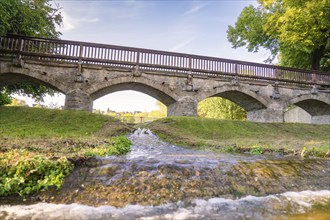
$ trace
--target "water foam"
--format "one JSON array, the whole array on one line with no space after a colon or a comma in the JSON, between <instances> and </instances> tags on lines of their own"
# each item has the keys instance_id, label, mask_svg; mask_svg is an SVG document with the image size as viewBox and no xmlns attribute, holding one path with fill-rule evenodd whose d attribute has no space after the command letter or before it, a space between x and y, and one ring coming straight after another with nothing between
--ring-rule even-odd
<instances>
[{"instance_id":1,"label":"water foam","mask_svg":"<svg viewBox=\"0 0 330 220\"><path fill-rule=\"evenodd\" d=\"M309 212L314 205L326 205L330 203L330 190L315 191L290 192L262 197L249 196L236 200L220 198L212 198L207 200L201 199L196 199L188 203L177 202L159 206L152 206L130 205L120 208L116 208L112 206L103 206L97 207L75 204L62 204L40 203L26 206L22 205L12 206L6 205L0 206L0 218L5 220L14 219L50 219L72 220L77 219L137 219L146 220L169 219L185 220L190 219L263 219Z\"/></svg>"}]
</instances>

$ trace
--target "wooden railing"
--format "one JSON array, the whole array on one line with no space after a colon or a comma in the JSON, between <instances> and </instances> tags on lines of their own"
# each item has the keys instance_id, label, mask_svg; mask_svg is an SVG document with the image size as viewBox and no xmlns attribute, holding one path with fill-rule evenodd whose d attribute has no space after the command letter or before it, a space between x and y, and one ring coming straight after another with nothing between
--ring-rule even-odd
<instances>
[{"instance_id":1,"label":"wooden railing","mask_svg":"<svg viewBox=\"0 0 330 220\"><path fill-rule=\"evenodd\" d=\"M137 67L142 70L165 71L170 73L175 72L212 77L222 76L225 77L236 77L240 79L276 81L286 83L308 84L323 85L330 86L330 74L314 71L310 71L292 68L269 65L225 59L187 54L127 47L83 42L61 40L29 37L12 35L0 38L0 56L17 56L26 59L31 59L87 64L105 65L129 68Z\"/></svg>"}]
</instances>

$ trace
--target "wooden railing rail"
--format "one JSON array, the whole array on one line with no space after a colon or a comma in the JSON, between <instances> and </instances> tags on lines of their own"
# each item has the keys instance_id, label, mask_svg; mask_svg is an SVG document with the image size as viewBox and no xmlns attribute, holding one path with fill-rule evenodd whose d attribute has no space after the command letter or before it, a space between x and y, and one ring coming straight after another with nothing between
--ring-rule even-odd
<instances>
[{"instance_id":1,"label":"wooden railing rail","mask_svg":"<svg viewBox=\"0 0 330 220\"><path fill-rule=\"evenodd\" d=\"M319 71L313 71L284 67L226 59L188 54L136 48L83 42L41 38L12 35L9 35L4 37L0 37L0 56L18 56L27 59L33 59L88 64L106 65L130 68L137 67L141 69L172 72L177 72L196 75L201 75L213 77L220 76L236 76L242 79L259 80L266 80L304 84L325 85L330 86L330 73L327 74Z\"/></svg>"}]
</instances>

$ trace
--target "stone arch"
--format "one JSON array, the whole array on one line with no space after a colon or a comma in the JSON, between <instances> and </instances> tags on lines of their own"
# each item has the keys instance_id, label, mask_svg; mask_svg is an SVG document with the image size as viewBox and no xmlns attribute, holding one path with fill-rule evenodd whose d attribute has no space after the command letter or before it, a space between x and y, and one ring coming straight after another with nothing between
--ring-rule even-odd
<instances>
[{"instance_id":1,"label":"stone arch","mask_svg":"<svg viewBox=\"0 0 330 220\"><path fill-rule=\"evenodd\" d=\"M321 94L306 94L292 99L288 101L287 107L292 104L293 104L301 108L311 115L311 116L330 115L330 99L328 94L328 96Z\"/></svg>"},{"instance_id":2,"label":"stone arch","mask_svg":"<svg viewBox=\"0 0 330 220\"><path fill-rule=\"evenodd\" d=\"M19 67L18 71L12 72L8 72L0 73L0 86L4 86L17 83L26 82L36 83L44 85L56 91L66 94L67 90L67 86L65 85L61 82L54 79L48 75L34 71L27 71L26 69L20 68Z\"/></svg>"},{"instance_id":3,"label":"stone arch","mask_svg":"<svg viewBox=\"0 0 330 220\"><path fill-rule=\"evenodd\" d=\"M123 77L119 77L105 82L99 83L93 86L87 91L90 95L93 100L95 100L103 96L114 92L126 90L132 90L144 93L160 101L167 106L171 105L171 104L175 103L179 96L173 91L169 89L167 85L156 82L145 77L138 77L127 76Z\"/></svg>"},{"instance_id":4,"label":"stone arch","mask_svg":"<svg viewBox=\"0 0 330 220\"><path fill-rule=\"evenodd\" d=\"M210 93L206 93L199 97L197 101L200 101L207 98L214 97L221 97L229 100L237 104L242 107L242 108L248 112L249 111L263 109L267 108L270 102L257 93L250 90L242 86L230 86L226 85L224 86L218 87L214 89L215 90Z\"/></svg>"}]
</instances>

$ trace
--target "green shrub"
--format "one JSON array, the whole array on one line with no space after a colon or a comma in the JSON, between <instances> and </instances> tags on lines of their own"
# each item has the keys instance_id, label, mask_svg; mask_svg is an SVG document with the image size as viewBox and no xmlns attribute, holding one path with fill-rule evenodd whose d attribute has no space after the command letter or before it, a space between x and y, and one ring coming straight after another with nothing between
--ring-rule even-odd
<instances>
[{"instance_id":1,"label":"green shrub","mask_svg":"<svg viewBox=\"0 0 330 220\"><path fill-rule=\"evenodd\" d=\"M25 157L28 156L24 154L20 155L21 152L14 151L10 151L2 154L0 160L0 196L4 196L13 194L17 194L21 196L27 195L40 190L47 190L49 186L56 186L58 190L63 183L65 177L69 175L70 171L73 169L73 165L64 157L54 160L47 159L39 156L35 156L31 158ZM12 160L13 158L15 161L12 165Z\"/></svg>"},{"instance_id":2,"label":"green shrub","mask_svg":"<svg viewBox=\"0 0 330 220\"><path fill-rule=\"evenodd\" d=\"M250 152L251 154L258 155L262 154L264 150L263 148L259 146L256 146L252 148L251 147Z\"/></svg>"},{"instance_id":3,"label":"green shrub","mask_svg":"<svg viewBox=\"0 0 330 220\"><path fill-rule=\"evenodd\" d=\"M110 148L108 153L111 155L122 155L126 154L131 151L131 147L132 143L126 136L118 136L113 138L113 146Z\"/></svg>"},{"instance_id":4,"label":"green shrub","mask_svg":"<svg viewBox=\"0 0 330 220\"><path fill-rule=\"evenodd\" d=\"M112 139L112 145L108 146L99 146L93 149L90 149L83 154L86 156L97 156L114 155L118 156L127 154L131 149L131 141L125 136L117 136L113 138Z\"/></svg>"}]
</instances>

